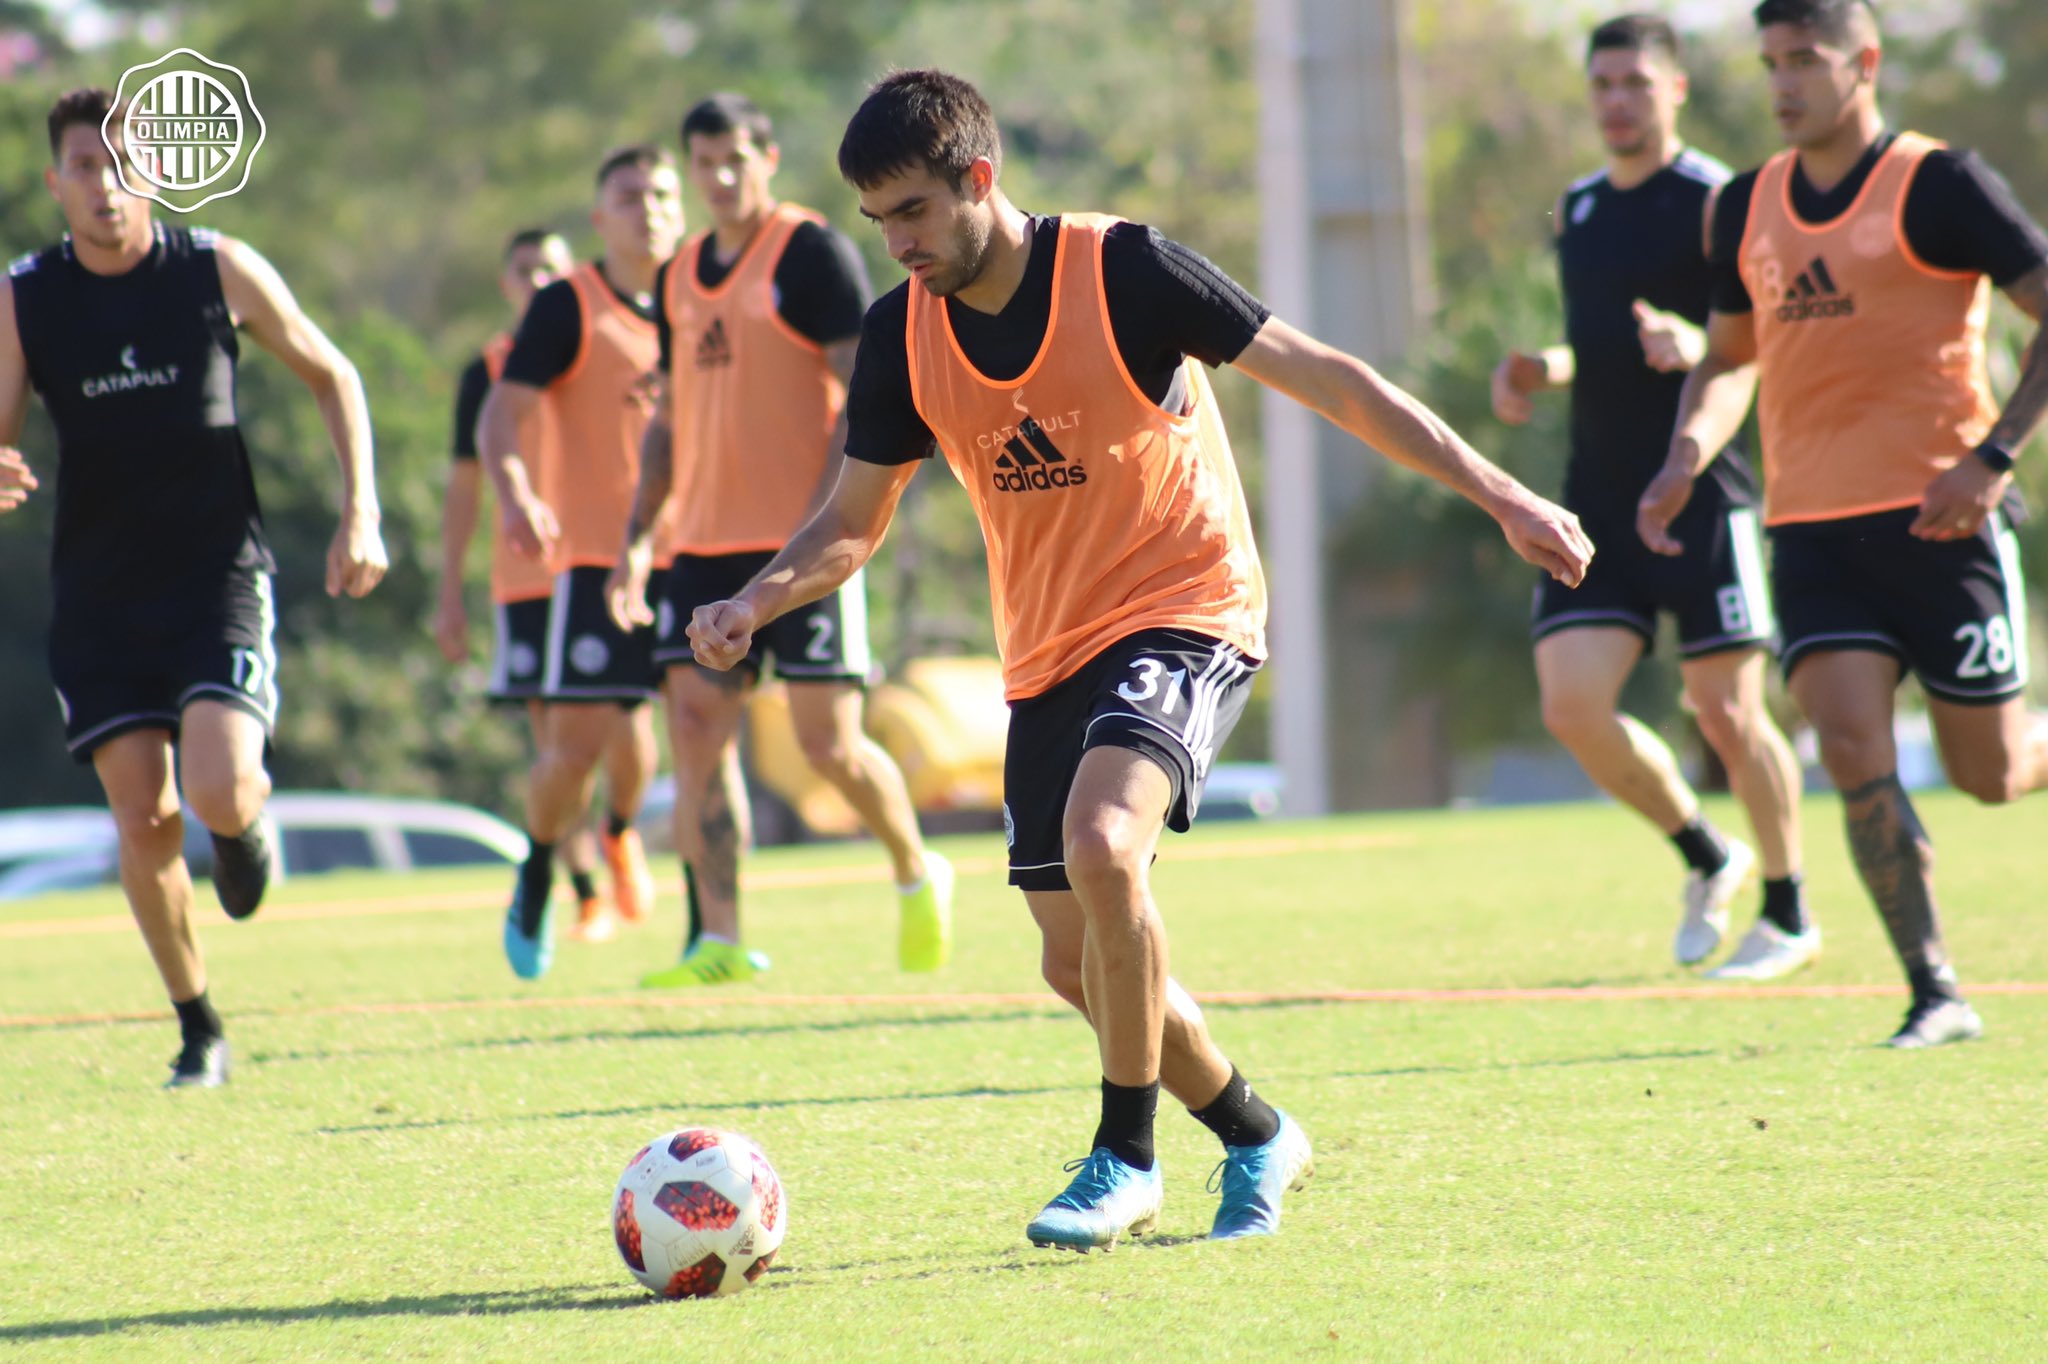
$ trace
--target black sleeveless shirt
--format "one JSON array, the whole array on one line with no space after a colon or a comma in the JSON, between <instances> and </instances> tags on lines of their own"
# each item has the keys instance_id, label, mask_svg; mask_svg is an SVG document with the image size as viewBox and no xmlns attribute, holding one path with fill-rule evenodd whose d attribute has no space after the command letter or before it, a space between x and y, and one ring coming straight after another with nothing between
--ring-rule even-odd
<instances>
[{"instance_id":1,"label":"black sleeveless shirt","mask_svg":"<svg viewBox=\"0 0 2048 1364\"><path fill-rule=\"evenodd\" d=\"M224 577L236 571L275 571L262 528L249 460L236 422L235 383L238 344L215 259L215 232L156 224L153 249L134 269L117 276L96 275L77 262L68 239L14 261L9 268L18 330L31 383L55 422L58 450L52 577L58 610L165 603L184 591L213 597Z\"/></svg>"},{"instance_id":2,"label":"black sleeveless shirt","mask_svg":"<svg viewBox=\"0 0 2048 1364\"><path fill-rule=\"evenodd\" d=\"M1615 189L1603 171L1575 182L1563 196L1557 244L1568 341L1574 351L1576 375L1571 391L1571 456L1565 480L1564 503L1579 515L1632 526L1638 498L1665 461L1686 374L1656 372L1646 363L1632 309L1636 298L1704 327L1714 279L1706 258L1705 219L1707 198L1731 176L1726 166L1690 148L1644 182L1627 190ZM1739 438L1702 475L1686 519L1757 500L1754 474Z\"/></svg>"}]
</instances>

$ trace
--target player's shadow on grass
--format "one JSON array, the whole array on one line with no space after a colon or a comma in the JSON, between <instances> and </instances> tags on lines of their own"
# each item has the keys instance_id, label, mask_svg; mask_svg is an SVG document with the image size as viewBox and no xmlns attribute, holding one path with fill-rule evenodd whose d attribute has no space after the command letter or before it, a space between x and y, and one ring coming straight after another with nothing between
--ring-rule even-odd
<instances>
[{"instance_id":1,"label":"player's shadow on grass","mask_svg":"<svg viewBox=\"0 0 2048 1364\"><path fill-rule=\"evenodd\" d=\"M380 1299L345 1299L291 1306L208 1308L95 1317L0 1326L0 1343L86 1338L139 1329L171 1329L242 1325L289 1325L305 1322L327 1322L352 1318L490 1316L544 1312L605 1311L632 1308L648 1296L638 1291L588 1284L562 1287L433 1295L401 1295Z\"/></svg>"},{"instance_id":2,"label":"player's shadow on grass","mask_svg":"<svg viewBox=\"0 0 2048 1364\"><path fill-rule=\"evenodd\" d=\"M934 1015L899 1015L814 1022L785 1022L758 1024L726 1024L698 1027L655 1027L583 1030L544 1036L497 1037L399 1047L256 1051L247 1056L248 1063L260 1065L366 1059L445 1052L480 1051L575 1045L580 1043L695 1041L723 1038L754 1039L785 1034L825 1034L897 1027L943 1027L1062 1018L1066 1007L1049 994L1045 1008Z\"/></svg>"},{"instance_id":3,"label":"player's shadow on grass","mask_svg":"<svg viewBox=\"0 0 2048 1364\"><path fill-rule=\"evenodd\" d=\"M1274 1078L1291 1081L1393 1078L1624 1064L1639 1062L1707 1059L1723 1054L1712 1048L1686 1048L1519 1061L1497 1061L1468 1065L1424 1065L1370 1069L1275 1072ZM753 1112L875 1104L941 1102L983 1098L1015 1098L1093 1092L1093 1085L1066 1084L1011 1087L976 1086L942 1091L813 1097L766 1097L757 1099L691 1103L692 1112ZM506 1123L556 1122L674 1114L676 1103L665 1101L648 1104L469 1117L407 1120L314 1128L313 1135L340 1136L435 1130Z\"/></svg>"},{"instance_id":4,"label":"player's shadow on grass","mask_svg":"<svg viewBox=\"0 0 2048 1364\"><path fill-rule=\"evenodd\" d=\"M1723 1056L1725 1052L1712 1048L1677 1048L1651 1051L1627 1051L1601 1055L1525 1060L1504 1060L1465 1065L1423 1065L1369 1069L1287 1073L1284 1078L1297 1080L1314 1079L1369 1079L1440 1075L1468 1075L1497 1072L1628 1064L1637 1062L1702 1060Z\"/></svg>"},{"instance_id":5,"label":"player's shadow on grass","mask_svg":"<svg viewBox=\"0 0 2048 1364\"><path fill-rule=\"evenodd\" d=\"M1068 1084L1019 1087L975 1086L943 1091L791 1098L766 1098L717 1102L690 1102L691 1113L736 1111L752 1112L875 1104L939 1102L985 1098L1017 1098L1069 1093L1095 1093L1097 1085ZM670 1101L596 1109L578 1109L472 1117L414 1120L315 1128L314 1135L335 1136L433 1130L504 1123L549 1122L674 1114L678 1102Z\"/></svg>"}]
</instances>

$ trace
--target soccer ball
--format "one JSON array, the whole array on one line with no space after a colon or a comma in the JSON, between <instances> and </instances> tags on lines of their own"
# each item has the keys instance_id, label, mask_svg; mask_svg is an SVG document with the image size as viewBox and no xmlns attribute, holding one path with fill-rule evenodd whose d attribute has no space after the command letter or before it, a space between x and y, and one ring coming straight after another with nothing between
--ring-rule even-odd
<instances>
[{"instance_id":1,"label":"soccer ball","mask_svg":"<svg viewBox=\"0 0 2048 1364\"><path fill-rule=\"evenodd\" d=\"M687 1128L659 1136L636 1154L617 1183L612 1206L612 1223L618 1252L636 1278L652 1292L667 1298L723 1296L743 1290L768 1269L784 1239L788 1209L779 1178L761 1150L745 1136L707 1128Z\"/></svg>"}]
</instances>

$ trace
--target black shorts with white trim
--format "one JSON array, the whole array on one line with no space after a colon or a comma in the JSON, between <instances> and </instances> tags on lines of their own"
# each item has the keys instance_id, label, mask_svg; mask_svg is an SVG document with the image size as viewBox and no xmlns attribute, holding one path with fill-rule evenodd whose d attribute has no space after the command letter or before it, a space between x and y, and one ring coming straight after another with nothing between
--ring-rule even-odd
<instances>
[{"instance_id":1,"label":"black shorts with white trim","mask_svg":"<svg viewBox=\"0 0 2048 1364\"><path fill-rule=\"evenodd\" d=\"M654 630L651 626L622 632L611 617L606 592L610 569L599 566L574 566L559 574L549 608L541 660L540 699L547 704L608 703L632 707L646 702L659 688L659 676L653 660ZM649 579L648 600L660 602L666 591L664 572L658 569Z\"/></svg>"},{"instance_id":2,"label":"black shorts with white trim","mask_svg":"<svg viewBox=\"0 0 2048 1364\"><path fill-rule=\"evenodd\" d=\"M1659 612L1670 612L1675 617L1680 656L1687 659L1770 645L1776 629L1761 546L1758 513L1751 507L1722 504L1696 513L1692 506L1672 530L1685 549L1681 556L1658 555L1643 544L1632 521L1587 519L1583 523L1596 548L1585 579L1575 590L1546 575L1537 583L1532 610L1531 635L1535 642L1566 630L1593 627L1624 628L1642 637L1646 647L1654 642Z\"/></svg>"},{"instance_id":3,"label":"black shorts with white trim","mask_svg":"<svg viewBox=\"0 0 2048 1364\"><path fill-rule=\"evenodd\" d=\"M1783 625L1782 668L1789 679L1812 654L1834 650L1888 653L1916 675L1928 694L1962 705L1998 705L2025 692L2029 674L2028 615L2017 543L2006 512L1994 512L1970 540L1924 541L1907 533L1918 509L1906 508L1844 519L1774 527L1772 576Z\"/></svg>"},{"instance_id":4,"label":"black shorts with white trim","mask_svg":"<svg viewBox=\"0 0 2048 1364\"><path fill-rule=\"evenodd\" d=\"M89 763L95 750L120 734L140 729L162 729L176 736L186 706L212 700L249 713L261 722L267 737L274 725L279 702L274 641L275 611L270 574L257 569L235 569L206 591L135 603L120 610L91 610L74 603L59 603L49 634L48 657L70 752L79 763Z\"/></svg>"},{"instance_id":5,"label":"black shorts with white trim","mask_svg":"<svg viewBox=\"0 0 2048 1364\"><path fill-rule=\"evenodd\" d=\"M1244 711L1260 661L1215 638L1185 629L1147 629L1121 639L1093 657L1074 674L1040 695L1012 702L1005 761L1005 831L1009 846L1009 883L1026 890L1070 890L1065 868L1064 827L1068 798L1084 752L1092 748L1111 747L1140 753L1166 773L1172 785L1166 825L1183 833L1192 825L1213 760Z\"/></svg>"}]
</instances>

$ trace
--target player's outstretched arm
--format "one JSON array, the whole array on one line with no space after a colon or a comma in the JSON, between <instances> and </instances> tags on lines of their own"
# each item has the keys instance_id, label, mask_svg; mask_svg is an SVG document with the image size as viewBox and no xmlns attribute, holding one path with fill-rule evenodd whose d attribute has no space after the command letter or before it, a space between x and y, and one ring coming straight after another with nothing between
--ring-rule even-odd
<instances>
[{"instance_id":1,"label":"player's outstretched arm","mask_svg":"<svg viewBox=\"0 0 2048 1364\"><path fill-rule=\"evenodd\" d=\"M1678 555L1684 547L1670 536L1669 528L1689 500L1694 482L1741 428L1755 393L1757 346L1753 314L1709 313L1704 353L1686 379L1665 465L1646 488L1639 501L1637 531L1647 546L1659 554Z\"/></svg>"},{"instance_id":2,"label":"player's outstretched arm","mask_svg":"<svg viewBox=\"0 0 2048 1364\"><path fill-rule=\"evenodd\" d=\"M672 397L666 373L651 372L646 381L654 396L654 406L640 444L638 479L620 557L607 581L606 598L610 614L623 631L655 623L655 614L645 598L652 567L654 533L671 496L673 481Z\"/></svg>"},{"instance_id":3,"label":"player's outstretched arm","mask_svg":"<svg viewBox=\"0 0 2048 1364\"><path fill-rule=\"evenodd\" d=\"M1929 486L1909 533L1924 539L1966 539L1977 534L1985 519L2001 504L2013 477L2009 471L1993 467L2014 457L2048 419L2048 265L2040 266L2004 288L2009 298L2037 324L2037 332L2023 359L2020 377L1981 449L1993 462L1967 457L1937 477Z\"/></svg>"},{"instance_id":4,"label":"player's outstretched arm","mask_svg":"<svg viewBox=\"0 0 2048 1364\"><path fill-rule=\"evenodd\" d=\"M780 615L831 593L863 566L881 544L905 487L916 472L918 461L897 465L882 465L845 458L829 499L763 570L733 599L697 608L687 630L698 663L726 671L746 657L754 632Z\"/></svg>"},{"instance_id":5,"label":"player's outstretched arm","mask_svg":"<svg viewBox=\"0 0 2048 1364\"><path fill-rule=\"evenodd\" d=\"M1237 367L1269 388L1296 399L1373 448L1453 489L1492 515L1517 553L1572 587L1582 580L1594 549L1573 514L1540 497L1473 450L1431 410L1357 358L1322 343L1277 318L1271 318L1235 362Z\"/></svg>"},{"instance_id":6,"label":"player's outstretched arm","mask_svg":"<svg viewBox=\"0 0 2048 1364\"><path fill-rule=\"evenodd\" d=\"M332 595L364 596L382 579L389 565L380 531L381 513L376 489L370 417L360 376L356 368L301 308L276 269L252 247L234 238L220 237L215 251L223 293L232 316L258 344L285 363L314 394L341 468L343 484L340 525L328 552L326 589Z\"/></svg>"},{"instance_id":7,"label":"player's outstretched arm","mask_svg":"<svg viewBox=\"0 0 2048 1364\"><path fill-rule=\"evenodd\" d=\"M531 559L551 559L560 533L556 516L534 488L531 474L517 449L519 428L543 399L542 390L515 380L501 379L493 383L479 413L476 436L479 460L494 485L507 535L516 551Z\"/></svg>"},{"instance_id":8,"label":"player's outstretched arm","mask_svg":"<svg viewBox=\"0 0 2048 1364\"><path fill-rule=\"evenodd\" d=\"M17 508L37 486L36 478L18 449L14 448L25 417L28 391L26 363L15 322L11 281L0 275L0 514Z\"/></svg>"}]
</instances>

